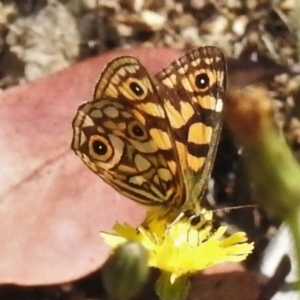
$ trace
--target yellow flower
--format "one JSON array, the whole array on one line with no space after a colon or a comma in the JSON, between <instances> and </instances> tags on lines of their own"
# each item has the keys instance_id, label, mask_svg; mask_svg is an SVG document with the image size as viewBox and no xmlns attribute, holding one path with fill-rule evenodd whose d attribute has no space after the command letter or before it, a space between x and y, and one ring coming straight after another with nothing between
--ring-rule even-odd
<instances>
[{"instance_id":1,"label":"yellow flower","mask_svg":"<svg viewBox=\"0 0 300 300\"><path fill-rule=\"evenodd\" d=\"M184 217L173 223L174 215L160 208L151 210L148 213L145 222L136 229L127 224L121 225L118 222L114 227L115 233L107 233L101 232L101 236L105 239L106 243L115 247L129 240L133 240L142 243L149 252L149 266L158 268L166 272L170 273L170 280L172 285L178 277L199 271L219 263L230 261L237 262L244 260L254 247L254 243L248 243L245 232L238 232L228 237L224 237L227 227L223 226L213 230L212 221L213 215L212 211L202 210L201 215L202 222L195 226L191 226L190 221Z\"/></svg>"}]
</instances>

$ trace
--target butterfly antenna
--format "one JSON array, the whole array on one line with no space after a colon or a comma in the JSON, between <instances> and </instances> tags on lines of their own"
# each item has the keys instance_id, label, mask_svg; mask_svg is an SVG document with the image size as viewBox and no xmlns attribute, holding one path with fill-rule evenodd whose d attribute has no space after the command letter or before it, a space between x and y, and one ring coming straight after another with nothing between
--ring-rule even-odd
<instances>
[{"instance_id":1,"label":"butterfly antenna","mask_svg":"<svg viewBox=\"0 0 300 300\"><path fill-rule=\"evenodd\" d=\"M230 207L220 208L212 210L214 213L219 212L225 212L227 213L233 210L248 208L256 208L259 206L255 204L248 204L250 205L246 205L236 206Z\"/></svg>"}]
</instances>

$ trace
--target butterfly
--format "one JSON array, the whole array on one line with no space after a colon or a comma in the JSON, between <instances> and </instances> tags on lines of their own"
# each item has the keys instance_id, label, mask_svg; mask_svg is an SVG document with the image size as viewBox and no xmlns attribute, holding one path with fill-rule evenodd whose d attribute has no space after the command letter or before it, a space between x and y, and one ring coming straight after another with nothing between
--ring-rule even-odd
<instances>
[{"instance_id":1,"label":"butterfly","mask_svg":"<svg viewBox=\"0 0 300 300\"><path fill-rule=\"evenodd\" d=\"M158 206L194 214L198 214L200 210L200 201L204 194L214 161L222 125L222 112L227 80L227 68L225 56L218 47L207 46L191 50L151 77L139 59L129 56L118 57L107 64L95 87L93 100L80 106L73 121L73 138L71 147L88 167L121 194L137 202L151 206Z\"/></svg>"}]
</instances>

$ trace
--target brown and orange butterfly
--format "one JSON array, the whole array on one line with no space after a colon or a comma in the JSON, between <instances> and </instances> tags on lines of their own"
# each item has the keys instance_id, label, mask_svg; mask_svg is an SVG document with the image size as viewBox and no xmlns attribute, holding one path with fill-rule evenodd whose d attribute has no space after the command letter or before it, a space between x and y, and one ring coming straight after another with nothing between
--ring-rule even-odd
<instances>
[{"instance_id":1,"label":"brown and orange butterfly","mask_svg":"<svg viewBox=\"0 0 300 300\"><path fill-rule=\"evenodd\" d=\"M107 65L96 84L93 100L80 106L73 122L73 134L72 148L88 167L121 194L137 202L147 205L156 205L177 209L182 212L188 211L198 215L200 207L199 203L207 184L213 164L222 124L221 116L226 86L226 61L221 49L209 46L191 50L152 77L136 58L128 56L116 58Z\"/></svg>"}]
</instances>

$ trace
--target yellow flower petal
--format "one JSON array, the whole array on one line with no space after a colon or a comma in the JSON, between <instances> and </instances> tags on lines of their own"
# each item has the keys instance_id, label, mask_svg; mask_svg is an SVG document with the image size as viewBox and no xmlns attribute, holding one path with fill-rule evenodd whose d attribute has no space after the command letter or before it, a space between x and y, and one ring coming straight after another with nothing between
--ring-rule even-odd
<instances>
[{"instance_id":1,"label":"yellow flower petal","mask_svg":"<svg viewBox=\"0 0 300 300\"><path fill-rule=\"evenodd\" d=\"M244 260L254 247L253 243L247 243L247 238L245 232L238 232L228 237L224 237L227 227L221 225L216 231L212 227L212 221L213 215L211 211L202 210L201 215L202 219L201 223L196 226L191 226L190 222L186 217L174 222L172 222L177 216L162 209L154 209L149 212L143 224L136 229L127 224L122 225L118 224L114 225L115 234L101 233L107 243L114 247L127 240L133 240L141 242L149 251L149 266L156 267L165 271L171 273L170 279L172 283L180 276L190 273L194 273L219 263L229 261L235 262Z\"/></svg>"}]
</instances>

